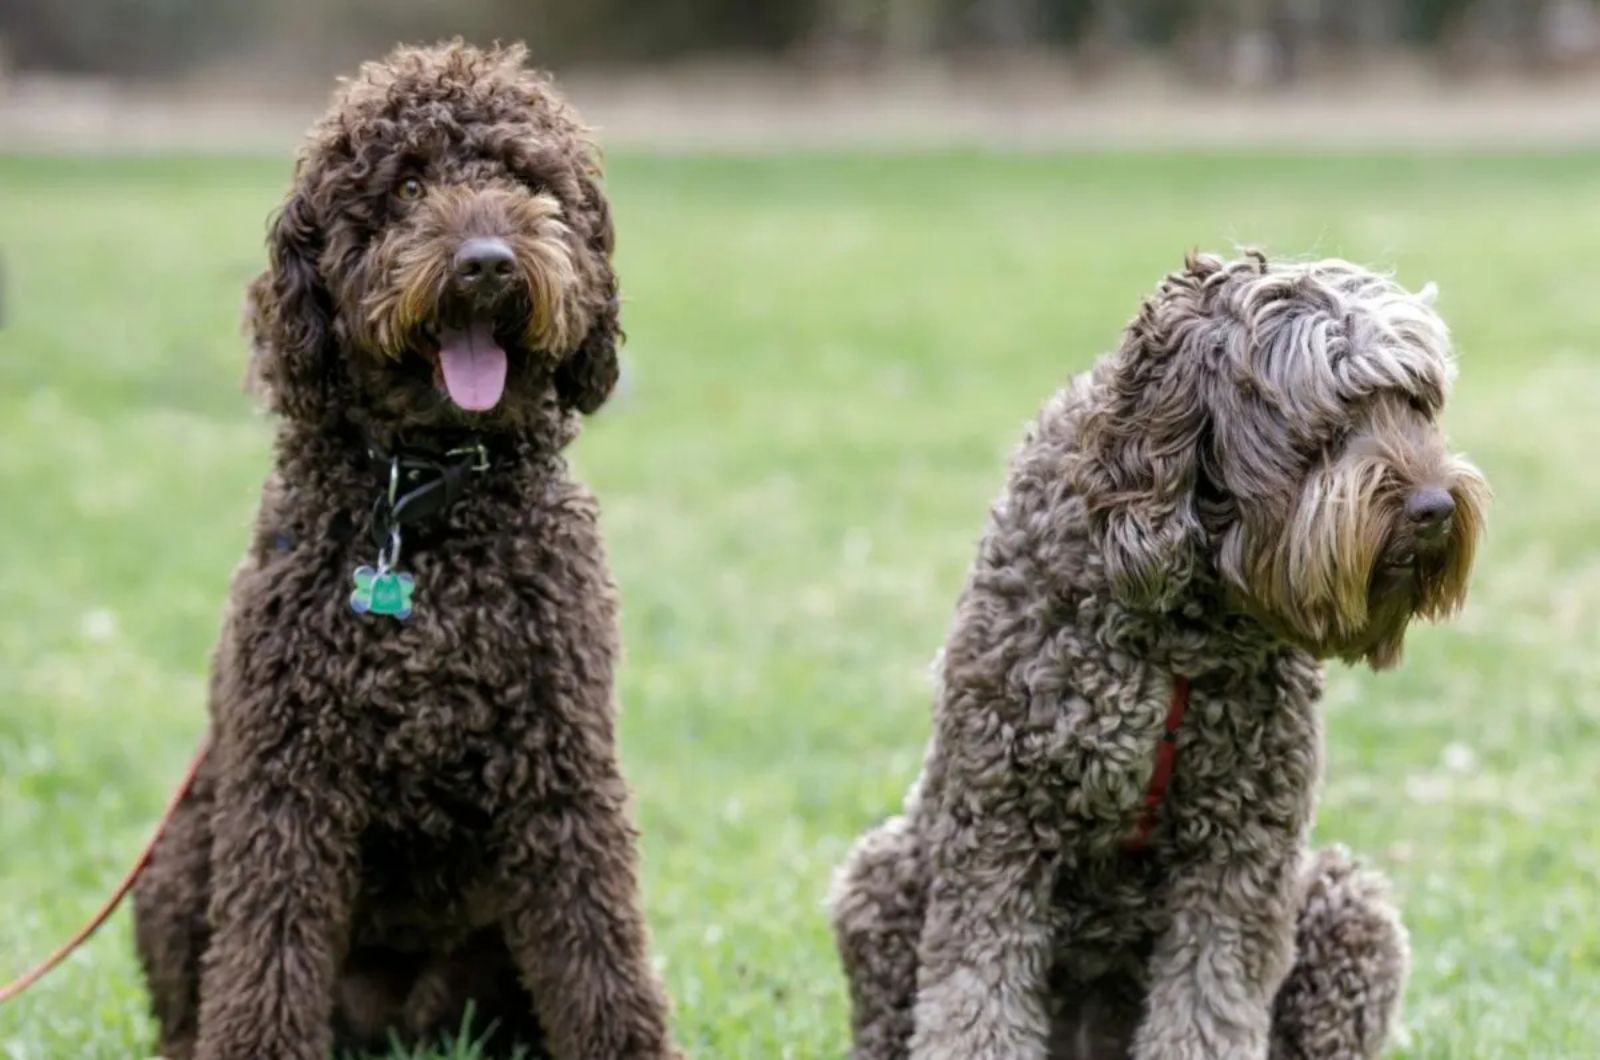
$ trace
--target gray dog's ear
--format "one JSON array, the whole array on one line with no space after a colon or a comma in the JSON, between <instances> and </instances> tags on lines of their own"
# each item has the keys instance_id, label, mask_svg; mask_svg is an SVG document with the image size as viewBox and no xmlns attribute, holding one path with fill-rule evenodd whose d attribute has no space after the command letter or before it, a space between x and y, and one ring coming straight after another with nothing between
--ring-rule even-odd
<instances>
[{"instance_id":1,"label":"gray dog's ear","mask_svg":"<svg viewBox=\"0 0 1600 1060\"><path fill-rule=\"evenodd\" d=\"M1202 374L1207 321L1196 309L1205 275L1194 269L1169 277L1160 292L1146 301L1117 351L1096 368L1094 406L1083 422L1076 479L1115 595L1129 606L1161 610L1173 607L1186 588L1200 557L1202 530L1195 511L1195 492L1208 419Z\"/></svg>"},{"instance_id":2,"label":"gray dog's ear","mask_svg":"<svg viewBox=\"0 0 1600 1060\"><path fill-rule=\"evenodd\" d=\"M582 233L585 263L583 267L589 292L590 328L577 348L557 366L554 379L557 394L562 404L586 414L594 412L602 405L615 387L619 374L617 347L623 336L619 324L619 299L611 259L614 246L614 232L608 205L599 184L597 172L586 172L579 178L583 196L582 212L588 232Z\"/></svg>"},{"instance_id":3,"label":"gray dog's ear","mask_svg":"<svg viewBox=\"0 0 1600 1060\"><path fill-rule=\"evenodd\" d=\"M247 293L247 326L254 350L247 383L274 411L292 418L313 418L324 405L331 360L328 348L332 341L332 298L321 278L317 264L324 239L312 205L301 190L294 191L271 220L268 233L269 267L250 284Z\"/></svg>"}]
</instances>

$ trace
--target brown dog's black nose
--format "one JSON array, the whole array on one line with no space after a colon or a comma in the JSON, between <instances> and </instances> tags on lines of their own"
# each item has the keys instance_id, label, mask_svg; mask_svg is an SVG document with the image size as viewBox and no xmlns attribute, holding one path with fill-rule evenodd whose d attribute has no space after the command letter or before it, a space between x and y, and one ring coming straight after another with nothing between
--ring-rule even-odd
<instances>
[{"instance_id":1,"label":"brown dog's black nose","mask_svg":"<svg viewBox=\"0 0 1600 1060\"><path fill-rule=\"evenodd\" d=\"M453 261L453 283L458 292L480 305L494 302L511 287L516 271L515 257L508 245L502 239L482 237L467 240L458 248Z\"/></svg>"},{"instance_id":2,"label":"brown dog's black nose","mask_svg":"<svg viewBox=\"0 0 1600 1060\"><path fill-rule=\"evenodd\" d=\"M1406 500L1404 509L1406 517L1410 520L1419 538L1434 539L1441 537L1449 531L1456 506L1454 499L1448 491L1436 488L1424 488L1413 492Z\"/></svg>"}]
</instances>

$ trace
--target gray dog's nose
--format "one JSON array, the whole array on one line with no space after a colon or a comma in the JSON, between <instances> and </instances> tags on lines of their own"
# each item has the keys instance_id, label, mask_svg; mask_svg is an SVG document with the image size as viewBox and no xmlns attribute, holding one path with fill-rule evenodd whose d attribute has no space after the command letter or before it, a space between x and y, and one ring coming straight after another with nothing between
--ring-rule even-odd
<instances>
[{"instance_id":1,"label":"gray dog's nose","mask_svg":"<svg viewBox=\"0 0 1600 1060\"><path fill-rule=\"evenodd\" d=\"M1404 508L1406 517L1412 522L1419 537L1434 538L1441 536L1449 530L1456 506L1454 499L1448 491L1436 488L1424 488L1413 492L1406 500Z\"/></svg>"},{"instance_id":2,"label":"gray dog's nose","mask_svg":"<svg viewBox=\"0 0 1600 1060\"><path fill-rule=\"evenodd\" d=\"M458 249L453 259L454 283L458 291L478 302L492 301L508 288L516 271L514 254L501 238L480 238L467 239Z\"/></svg>"}]
</instances>

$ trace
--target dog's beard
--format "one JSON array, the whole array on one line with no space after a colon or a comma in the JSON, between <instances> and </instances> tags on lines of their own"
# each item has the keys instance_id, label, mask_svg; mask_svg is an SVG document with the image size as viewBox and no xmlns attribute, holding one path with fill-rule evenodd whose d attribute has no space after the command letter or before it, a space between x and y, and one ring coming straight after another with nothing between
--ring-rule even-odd
<instances>
[{"instance_id":1,"label":"dog's beard","mask_svg":"<svg viewBox=\"0 0 1600 1060\"><path fill-rule=\"evenodd\" d=\"M455 419L502 409L521 381L544 379L576 347L585 327L579 294L580 280L570 229L562 219L560 204L551 196L497 188L480 189L458 186L436 189L410 218L392 223L369 248L350 272L349 285L340 303L354 308L344 325L363 364L355 366L370 399L376 406L402 410L402 419ZM453 285L454 258L465 239L490 235L510 249L516 276L507 293L489 306L475 305Z\"/></svg>"},{"instance_id":2,"label":"dog's beard","mask_svg":"<svg viewBox=\"0 0 1600 1060\"><path fill-rule=\"evenodd\" d=\"M409 242L378 252L378 283L360 300L359 343L384 359L398 360L408 355L436 350L440 331L471 324L471 310L453 304L449 291L451 247ZM522 283L494 313L494 331L524 351L554 358L575 346L581 324L575 302L576 271L565 239L535 235L507 238Z\"/></svg>"},{"instance_id":3,"label":"dog's beard","mask_svg":"<svg viewBox=\"0 0 1600 1060\"><path fill-rule=\"evenodd\" d=\"M1376 670L1397 664L1411 619L1441 620L1455 613L1464 602L1487 499L1487 485L1477 470L1459 458L1441 457L1432 470L1455 500L1453 528L1442 548L1414 551L1405 522L1403 480L1389 454L1376 450L1324 466L1307 479L1286 516L1238 525L1224 544L1223 569L1249 606L1270 628L1317 655L1365 661Z\"/></svg>"}]
</instances>

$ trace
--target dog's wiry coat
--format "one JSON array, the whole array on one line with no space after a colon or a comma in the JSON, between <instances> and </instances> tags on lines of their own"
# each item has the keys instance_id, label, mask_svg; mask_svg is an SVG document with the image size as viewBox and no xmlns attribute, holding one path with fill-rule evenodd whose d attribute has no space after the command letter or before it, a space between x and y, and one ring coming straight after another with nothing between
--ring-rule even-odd
<instances>
[{"instance_id":1,"label":"dog's wiry coat","mask_svg":"<svg viewBox=\"0 0 1600 1060\"><path fill-rule=\"evenodd\" d=\"M398 51L348 83L311 135L269 239L271 266L250 288L255 380L280 418L273 462L248 553L235 575L210 687L211 753L135 893L138 942L168 1060L323 1060L332 1049L387 1049L391 1034L416 1043L459 1028L470 1002L478 1031L493 1025L488 1055L660 1058L678 1055L668 1040L666 999L650 962L636 884L635 838L614 741L615 600L590 495L569 478L561 449L616 381L617 291L610 264L612 233L594 152L582 127L543 79L523 69L520 49L485 51L453 45ZM384 467L368 451L424 442L442 448L465 438L488 442L493 462L436 525L410 528L400 564L417 578L416 609L407 622L350 611L351 570L375 558L368 530ZM460 246L492 236L510 252L504 299L463 312L508 349L504 393L493 411L468 415L442 394L435 375Z\"/></svg>"},{"instance_id":2,"label":"dog's wiry coat","mask_svg":"<svg viewBox=\"0 0 1600 1060\"><path fill-rule=\"evenodd\" d=\"M993 509L943 654L931 747L902 813L861 837L834 884L832 918L850 989L857 1060L1123 1060L1356 1060L1377 1055L1393 1020L1407 963L1407 940L1377 878L1337 851L1306 852L1321 757L1319 657L1365 658L1377 668L1394 663L1409 618L1445 614L1461 601L1486 491L1475 469L1445 451L1436 423L1452 370L1446 332L1425 300L1346 262L1278 265L1195 256L1148 300L1117 351L1047 402L1014 458L1005 492ZM1144 801L1176 674L1193 682L1178 738L1177 767L1155 831L1140 852L1125 848ZM1447 491L1456 513L1448 539L1423 547L1405 504L1419 490Z\"/></svg>"}]
</instances>

